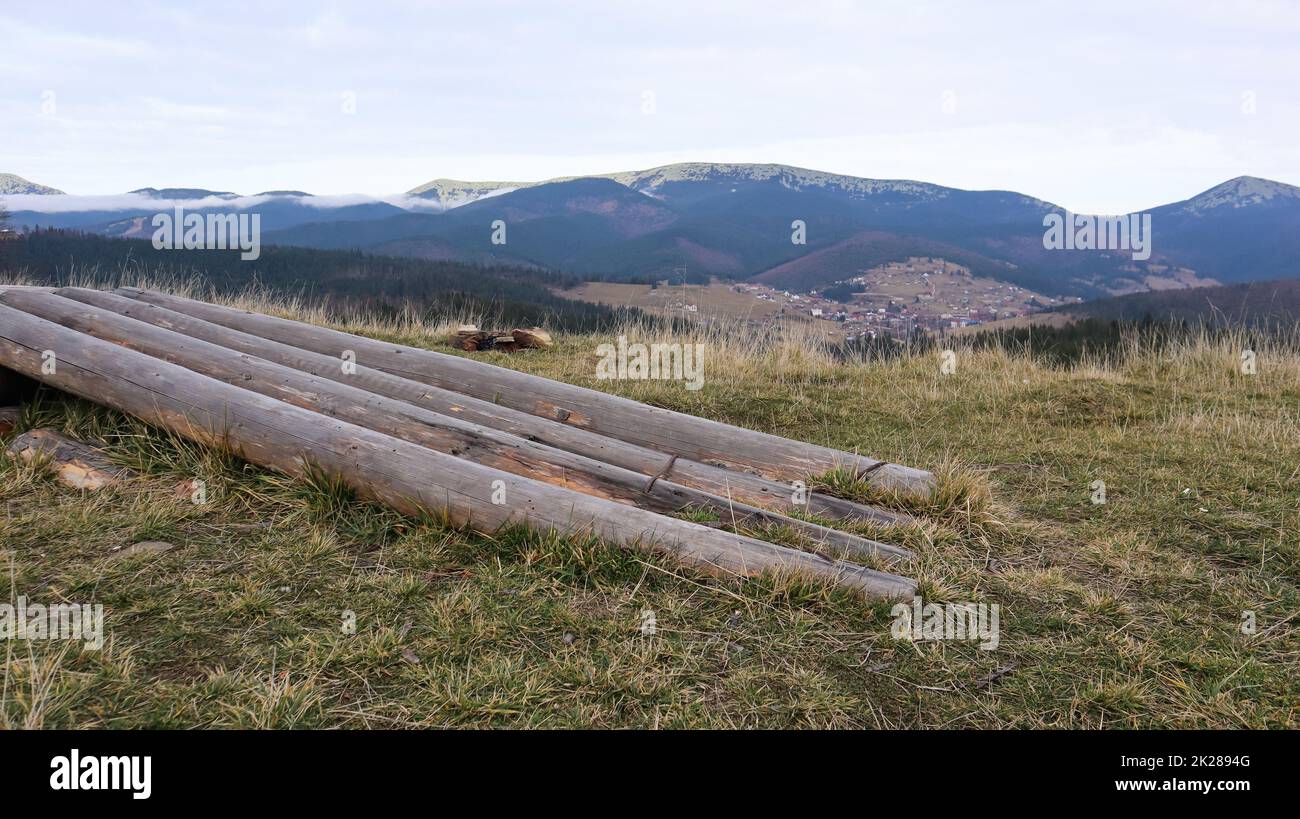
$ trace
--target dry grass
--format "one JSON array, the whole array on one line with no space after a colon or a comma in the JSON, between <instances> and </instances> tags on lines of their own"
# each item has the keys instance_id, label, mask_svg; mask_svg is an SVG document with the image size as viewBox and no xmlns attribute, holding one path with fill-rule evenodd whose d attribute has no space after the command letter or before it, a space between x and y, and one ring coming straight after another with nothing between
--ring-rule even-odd
<instances>
[{"instance_id":1,"label":"dry grass","mask_svg":"<svg viewBox=\"0 0 1300 819\"><path fill-rule=\"evenodd\" d=\"M706 345L705 389L688 392L681 383L596 381L596 347L612 337L562 336L551 350L481 359L683 410L934 470L942 477L937 495L923 502L884 496L841 475L815 476L826 489L916 511L920 524L879 534L916 550L915 574L927 601L998 603L1002 643L992 652L963 641L894 641L889 607L790 578L727 583L597 543L515 531L484 538L358 502L330 481L293 482L76 401L50 398L23 420L105 440L118 458L151 476L140 484L91 496L60 487L36 468L0 462L2 598L97 601L106 607L110 640L102 652L81 652L60 644L7 642L0 716L6 726L404 727L457 725L556 727L1296 727L1300 692L1300 544L1300 350L1295 343L1206 334L1155 348L1135 338L1120 356L1057 368L999 350L957 349L957 372L942 375L935 353L845 365L814 340L710 325L667 339L656 324L622 328L632 341L692 341ZM398 322L335 314L253 292L231 303L442 350L445 323L413 312ZM166 539L182 547L161 555L111 559L110 549L144 539ZM206 507L171 501L167 488L197 475L211 487ZM1243 376L1238 357L1254 344L1258 372ZM654 610L658 633L641 633L641 611ZM1105 481L1106 504L1093 504L1091 485ZM345 611L356 613L356 634L341 631ZM1256 614L1256 634L1240 629L1246 611Z\"/></svg>"}]
</instances>

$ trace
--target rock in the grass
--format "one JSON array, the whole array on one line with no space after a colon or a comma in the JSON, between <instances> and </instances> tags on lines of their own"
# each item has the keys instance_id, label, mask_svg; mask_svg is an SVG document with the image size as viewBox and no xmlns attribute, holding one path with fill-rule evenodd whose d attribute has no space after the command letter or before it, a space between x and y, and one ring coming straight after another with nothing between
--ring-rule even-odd
<instances>
[{"instance_id":1,"label":"rock in the grass","mask_svg":"<svg viewBox=\"0 0 1300 819\"><path fill-rule=\"evenodd\" d=\"M163 541L143 541L124 547L122 547L114 551L114 557L125 557L143 554L154 555L164 553L176 548L175 544Z\"/></svg>"},{"instance_id":2,"label":"rock in the grass","mask_svg":"<svg viewBox=\"0 0 1300 819\"><path fill-rule=\"evenodd\" d=\"M16 407L0 407L0 436L9 434L16 428L20 415L20 408Z\"/></svg>"},{"instance_id":3,"label":"rock in the grass","mask_svg":"<svg viewBox=\"0 0 1300 819\"><path fill-rule=\"evenodd\" d=\"M12 441L6 451L13 456L29 462L43 456L49 458L56 471L59 480L72 488L94 491L108 485L135 478L135 474L129 470L112 463L100 449L80 441L70 438L50 429L36 429L21 434Z\"/></svg>"}]
</instances>

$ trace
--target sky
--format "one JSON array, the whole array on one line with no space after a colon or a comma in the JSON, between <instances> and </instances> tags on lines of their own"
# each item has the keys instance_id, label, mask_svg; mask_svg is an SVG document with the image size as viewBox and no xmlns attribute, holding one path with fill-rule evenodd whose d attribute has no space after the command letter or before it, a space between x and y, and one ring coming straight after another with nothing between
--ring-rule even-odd
<instances>
[{"instance_id":1,"label":"sky","mask_svg":"<svg viewBox=\"0 0 1300 819\"><path fill-rule=\"evenodd\" d=\"M397 194L434 178L521 181L646 168L678 161L773 162L874 178L919 180L962 188L1016 190L1082 212L1121 213L1184 199L1234 176L1254 175L1300 185L1300 1L1212 2L853 2L675 2L495 2L273 3L56 2L0 4L0 170L76 194L108 195L142 187L198 187L247 193L290 188L322 194Z\"/></svg>"}]
</instances>

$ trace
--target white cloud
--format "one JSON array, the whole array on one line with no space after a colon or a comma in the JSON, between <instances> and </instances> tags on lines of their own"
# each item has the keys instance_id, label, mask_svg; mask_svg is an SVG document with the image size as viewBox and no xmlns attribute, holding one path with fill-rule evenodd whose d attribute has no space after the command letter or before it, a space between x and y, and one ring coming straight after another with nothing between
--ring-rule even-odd
<instances>
[{"instance_id":1,"label":"white cloud","mask_svg":"<svg viewBox=\"0 0 1300 819\"><path fill-rule=\"evenodd\" d=\"M3 198L6 207L13 212L26 211L49 214L91 211L136 212L164 212L179 207L188 210L216 208L252 209L277 197L262 195L227 197L213 196L198 198L155 198L140 194L127 193L112 195L47 195L25 194L8 195ZM383 202L406 210L438 210L440 205L428 200L399 193L378 196L357 193L300 197L296 201L305 206L321 209L330 209Z\"/></svg>"},{"instance_id":2,"label":"white cloud","mask_svg":"<svg viewBox=\"0 0 1300 819\"><path fill-rule=\"evenodd\" d=\"M1140 4L1103 0L1087 8L1030 4L802 2L793 6L678 2L548 5L520 2L343 2L310 13L248 0L232 0L217 13L181 12L163 3L9 8L0 24L6 40L0 59L8 81L0 87L0 169L73 192L104 193L147 186L195 186L230 190L301 189L316 192L405 190L435 177L526 179L623 170L682 160L779 161L873 177L906 177L972 188L1010 188L1083 210L1118 210L1176 199L1233 176L1251 173L1300 184L1295 140L1300 112L1292 78L1300 74L1295 4L1258 1L1225 9L1208 0ZM44 90L57 94L57 113L41 114ZM642 114L642 92L655 92L655 114ZM356 114L341 109L343 91L356 92ZM1240 110L1247 90L1257 102L1254 115ZM956 93L951 113L940 106L946 90Z\"/></svg>"}]
</instances>

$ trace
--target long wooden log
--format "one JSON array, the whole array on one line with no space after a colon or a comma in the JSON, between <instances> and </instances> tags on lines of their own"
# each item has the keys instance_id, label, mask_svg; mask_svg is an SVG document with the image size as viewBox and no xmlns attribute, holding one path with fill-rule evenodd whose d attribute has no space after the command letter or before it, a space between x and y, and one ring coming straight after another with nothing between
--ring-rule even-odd
<instances>
[{"instance_id":1,"label":"long wooden log","mask_svg":"<svg viewBox=\"0 0 1300 819\"><path fill-rule=\"evenodd\" d=\"M911 517L811 491L796 492L795 487L757 476L683 458L679 458L582 429L357 364L354 371L344 373L340 358L305 350L145 302L102 291L66 287L57 291L61 296L325 378L363 388L370 392L414 404L444 415L459 418L603 462L763 508L803 512L835 519L862 519L889 525L910 523Z\"/></svg>"},{"instance_id":2,"label":"long wooden log","mask_svg":"<svg viewBox=\"0 0 1300 819\"><path fill-rule=\"evenodd\" d=\"M574 535L590 534L630 548L666 552L687 563L721 575L754 575L769 571L805 572L880 598L911 597L917 585L912 580L652 513L465 461L239 388L166 362L83 334L0 304L0 365L27 374L49 385L108 406L202 443L225 445L250 462L298 476L317 468L337 476L361 496L377 500L406 513L441 512L454 522L491 532L507 524L522 524ZM57 363L52 372L42 368L43 350L54 350ZM494 494L504 490L508 504L493 503Z\"/></svg>"},{"instance_id":3,"label":"long wooden log","mask_svg":"<svg viewBox=\"0 0 1300 819\"><path fill-rule=\"evenodd\" d=\"M361 337L303 323L135 288L119 288L117 292L260 336L336 357L349 350L368 366L590 430L667 453L753 471L775 480L796 481L840 468L852 470L874 485L907 493L929 494L934 488L934 475L925 471L655 407L624 398L456 356Z\"/></svg>"},{"instance_id":4,"label":"long wooden log","mask_svg":"<svg viewBox=\"0 0 1300 819\"><path fill-rule=\"evenodd\" d=\"M668 513L696 506L713 510L733 525L783 526L834 552L904 559L911 557L910 551L744 504L730 502L726 498L664 480L649 480L644 475L382 396L348 384L328 380L54 294L13 292L0 295L0 303L92 336L176 364L224 382L480 464L593 495Z\"/></svg>"}]
</instances>

